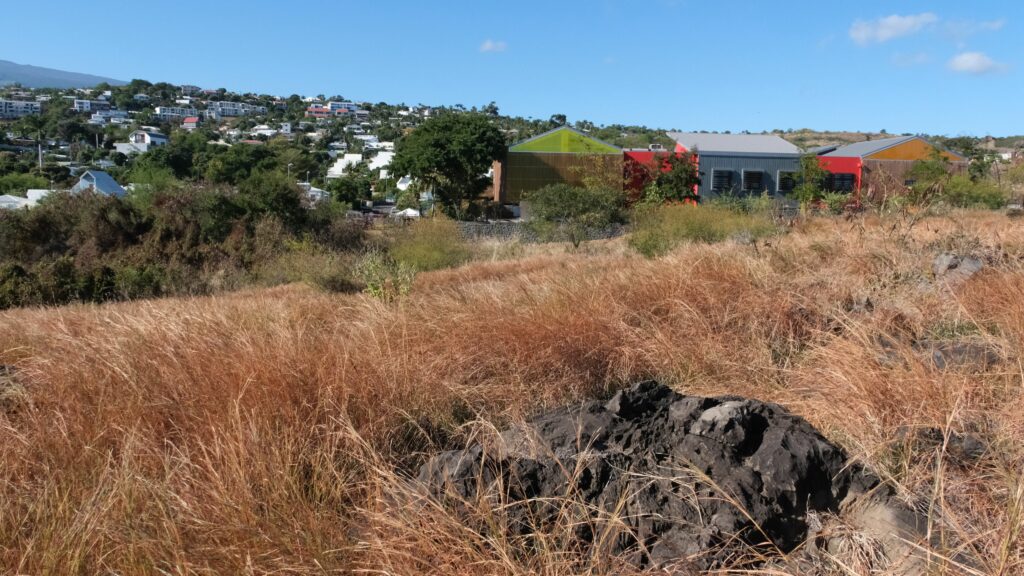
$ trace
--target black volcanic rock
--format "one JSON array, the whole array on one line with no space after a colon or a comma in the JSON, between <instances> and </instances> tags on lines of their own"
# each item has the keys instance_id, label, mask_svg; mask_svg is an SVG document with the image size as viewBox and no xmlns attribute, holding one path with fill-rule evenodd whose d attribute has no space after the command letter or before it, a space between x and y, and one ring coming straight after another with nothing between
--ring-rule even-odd
<instances>
[{"instance_id":1,"label":"black volcanic rock","mask_svg":"<svg viewBox=\"0 0 1024 576\"><path fill-rule=\"evenodd\" d=\"M610 544L602 539L602 553L626 555L634 565L709 569L731 562L755 549L792 551L809 536L808 512L838 512L843 502L880 486L877 478L847 461L845 453L818 433L809 423L774 404L733 397L707 398L683 396L656 382L646 382L619 393L607 403L592 402L548 412L522 427L505 431L495 440L437 456L422 467L419 477L436 497L454 506L485 494L507 504L511 529L523 536L552 521L566 498L587 503L594 516L617 515L626 526ZM594 523L581 522L575 534L585 546L596 542Z\"/></svg>"}]
</instances>

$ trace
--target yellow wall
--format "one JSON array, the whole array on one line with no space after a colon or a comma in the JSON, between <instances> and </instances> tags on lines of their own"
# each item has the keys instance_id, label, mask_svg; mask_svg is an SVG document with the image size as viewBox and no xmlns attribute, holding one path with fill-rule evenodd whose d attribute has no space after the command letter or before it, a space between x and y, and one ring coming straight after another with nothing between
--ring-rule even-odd
<instances>
[{"instance_id":1,"label":"yellow wall","mask_svg":"<svg viewBox=\"0 0 1024 576\"><path fill-rule=\"evenodd\" d=\"M921 139L917 138L909 141L889 148L868 156L867 158L877 160L927 160L935 147ZM944 151L940 153L950 161L961 161L962 159L955 155Z\"/></svg>"}]
</instances>

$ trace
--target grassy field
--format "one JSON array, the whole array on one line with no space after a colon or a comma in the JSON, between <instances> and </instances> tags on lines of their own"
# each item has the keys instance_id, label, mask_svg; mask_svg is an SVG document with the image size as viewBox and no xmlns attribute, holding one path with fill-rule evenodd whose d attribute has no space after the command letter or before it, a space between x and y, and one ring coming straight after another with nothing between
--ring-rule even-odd
<instances>
[{"instance_id":1,"label":"grassy field","mask_svg":"<svg viewBox=\"0 0 1024 576\"><path fill-rule=\"evenodd\" d=\"M333 295L298 285L208 297L0 312L0 363L15 366L11 382L0 385L0 574L328 574L622 574L614 560L581 554L567 539L551 535L544 547L526 548L418 498L405 480L430 453L463 445L480 424L499 426L569 401L604 395L639 379L655 377L683 392L706 395L737 394L781 403L945 519L959 541L977 554L980 574L1024 573L1024 364L1024 225L995 212L962 213L917 221L873 218L808 220L779 235L751 242L686 243L655 259L644 259L620 239L568 253L563 247L487 247L474 263L418 275L410 296L388 304L364 295ZM956 463L937 448L914 448L900 439L906 426L973 433L989 447L979 462ZM1001 361L984 368L937 366L912 346L923 341L971 342L996 352ZM932 276L931 261L942 251L976 254L988 265L965 282L950 284ZM862 574L871 568L849 562L822 567L822 573Z\"/></svg>"}]
</instances>

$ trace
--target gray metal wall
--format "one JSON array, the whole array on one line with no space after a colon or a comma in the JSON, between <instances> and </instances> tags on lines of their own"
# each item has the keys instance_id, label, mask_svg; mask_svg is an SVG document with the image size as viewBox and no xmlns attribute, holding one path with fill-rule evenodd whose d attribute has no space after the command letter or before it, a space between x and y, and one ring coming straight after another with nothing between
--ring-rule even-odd
<instances>
[{"instance_id":1,"label":"gray metal wall","mask_svg":"<svg viewBox=\"0 0 1024 576\"><path fill-rule=\"evenodd\" d=\"M733 172L732 178L735 194L741 194L745 193L742 189L742 170L760 170L764 172L763 179L764 190L771 194L776 194L778 190L777 176L779 171L788 172L798 172L800 168L800 155L726 155L707 153L701 153L699 157L699 170L701 174L701 183L698 193L704 199L710 199L715 197L719 194L712 192L712 170L729 170Z\"/></svg>"}]
</instances>

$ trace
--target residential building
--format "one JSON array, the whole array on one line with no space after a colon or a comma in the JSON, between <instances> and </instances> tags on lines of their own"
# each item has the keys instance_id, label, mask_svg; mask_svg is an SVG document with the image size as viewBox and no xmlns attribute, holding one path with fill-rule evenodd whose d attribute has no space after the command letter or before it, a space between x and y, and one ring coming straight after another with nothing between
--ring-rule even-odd
<instances>
[{"instance_id":1,"label":"residential building","mask_svg":"<svg viewBox=\"0 0 1024 576\"><path fill-rule=\"evenodd\" d=\"M192 85L182 85L178 87L183 96L192 96L197 94L201 91L200 87Z\"/></svg>"},{"instance_id":2,"label":"residential building","mask_svg":"<svg viewBox=\"0 0 1024 576\"><path fill-rule=\"evenodd\" d=\"M198 128L201 120L199 116L195 115L184 118L182 124L182 128L188 131L192 131Z\"/></svg>"},{"instance_id":3,"label":"residential building","mask_svg":"<svg viewBox=\"0 0 1024 576\"><path fill-rule=\"evenodd\" d=\"M349 154L345 154L334 163L328 170L327 175L327 179L337 179L345 176L349 168L353 167L363 161L362 155L358 153L351 153Z\"/></svg>"},{"instance_id":4,"label":"residential building","mask_svg":"<svg viewBox=\"0 0 1024 576\"><path fill-rule=\"evenodd\" d=\"M133 100L137 102L149 102L151 98L149 95L142 93L138 93L133 96Z\"/></svg>"},{"instance_id":5,"label":"residential building","mask_svg":"<svg viewBox=\"0 0 1024 576\"><path fill-rule=\"evenodd\" d=\"M42 107L40 103L36 102L13 100L0 100L0 118L7 119L18 118L31 115L37 115L41 113Z\"/></svg>"},{"instance_id":6,"label":"residential building","mask_svg":"<svg viewBox=\"0 0 1024 576\"><path fill-rule=\"evenodd\" d=\"M11 210L30 207L30 201L26 198L10 195L0 195L0 210Z\"/></svg>"},{"instance_id":7,"label":"residential building","mask_svg":"<svg viewBox=\"0 0 1024 576\"><path fill-rule=\"evenodd\" d=\"M776 135L754 134L722 134L670 132L668 136L676 142L676 152L691 152L695 157L701 177L697 192L698 196L703 199L724 195L783 195L796 188L796 176L800 169L801 152L798 147Z\"/></svg>"},{"instance_id":8,"label":"residential building","mask_svg":"<svg viewBox=\"0 0 1024 576\"><path fill-rule=\"evenodd\" d=\"M127 111L117 110L101 110L92 114L88 123L95 125L104 125L112 123L121 124L126 123L129 119L129 115Z\"/></svg>"},{"instance_id":9,"label":"residential building","mask_svg":"<svg viewBox=\"0 0 1024 576\"><path fill-rule=\"evenodd\" d=\"M379 152L369 161L368 166L371 172L379 172L379 176L381 179L385 179L389 177L387 169L393 160L395 155L393 152Z\"/></svg>"},{"instance_id":10,"label":"residential building","mask_svg":"<svg viewBox=\"0 0 1024 576\"><path fill-rule=\"evenodd\" d=\"M128 143L115 143L116 150L126 155L138 154L147 152L150 148L168 144L168 137L156 131L140 129L129 134Z\"/></svg>"},{"instance_id":11,"label":"residential building","mask_svg":"<svg viewBox=\"0 0 1024 576\"><path fill-rule=\"evenodd\" d=\"M212 101L207 103L207 109L206 113L207 117L216 120L226 117L236 117L252 115L261 115L267 113L267 107L244 103L224 101Z\"/></svg>"},{"instance_id":12,"label":"residential building","mask_svg":"<svg viewBox=\"0 0 1024 576\"><path fill-rule=\"evenodd\" d=\"M121 197L125 195L125 190L106 172L95 170L91 170L84 173L77 184L71 188L70 193L75 194L91 190L93 193L111 196Z\"/></svg>"},{"instance_id":13,"label":"residential building","mask_svg":"<svg viewBox=\"0 0 1024 576\"><path fill-rule=\"evenodd\" d=\"M73 100L73 110L80 113L101 111L108 110L112 107L109 102L101 100L76 99Z\"/></svg>"},{"instance_id":14,"label":"residential building","mask_svg":"<svg viewBox=\"0 0 1024 576\"><path fill-rule=\"evenodd\" d=\"M876 140L870 140L837 147L825 147L817 150L820 165L830 173L829 181L825 183L826 187L842 192L858 192L864 197L879 197L903 191L914 182L908 175L915 162L928 159L937 153L948 161L951 172L958 173L967 171L968 159L918 136L901 136Z\"/></svg>"},{"instance_id":15,"label":"residential building","mask_svg":"<svg viewBox=\"0 0 1024 576\"><path fill-rule=\"evenodd\" d=\"M493 199L503 204L518 204L525 194L553 184L583 185L583 176L597 174L619 182L623 171L623 151L619 148L591 137L568 126L563 126L510 146L504 160L495 162L493 169Z\"/></svg>"},{"instance_id":16,"label":"residential building","mask_svg":"<svg viewBox=\"0 0 1024 576\"><path fill-rule=\"evenodd\" d=\"M155 109L154 116L159 119L165 121L175 120L198 115L199 113L197 109L193 107L179 107L157 106Z\"/></svg>"}]
</instances>

